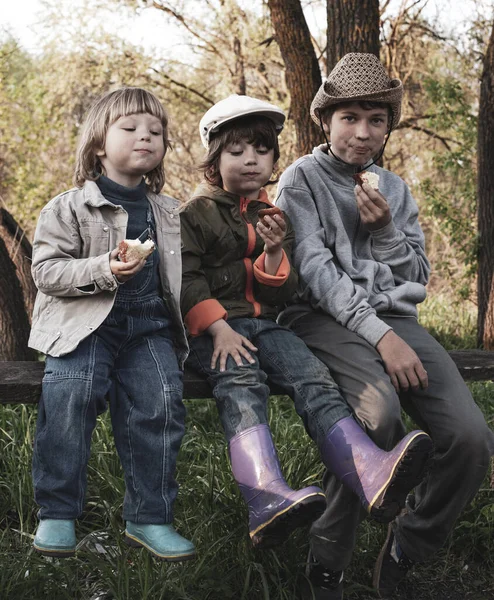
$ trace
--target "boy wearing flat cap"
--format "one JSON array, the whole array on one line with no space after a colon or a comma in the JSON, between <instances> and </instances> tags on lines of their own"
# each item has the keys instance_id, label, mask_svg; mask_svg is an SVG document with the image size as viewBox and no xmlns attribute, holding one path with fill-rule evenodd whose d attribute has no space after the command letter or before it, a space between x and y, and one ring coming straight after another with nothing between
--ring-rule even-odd
<instances>
[{"instance_id":1,"label":"boy wearing flat cap","mask_svg":"<svg viewBox=\"0 0 494 600\"><path fill-rule=\"evenodd\" d=\"M405 433L400 414L401 406L432 438L436 448L430 474L416 489L405 510L389 525L388 536L377 561L373 583L380 596L390 595L415 562L427 560L443 545L459 514L475 495L487 472L494 437L448 353L417 323L417 304L424 300L430 268L425 252L424 237L418 221L418 208L405 182L397 175L376 165L392 130L399 124L403 91L401 80L389 78L378 58L372 54L352 53L343 56L320 88L311 105L311 116L321 127L327 142L289 167L281 177L276 204L288 215L297 234L292 257L300 279L297 302L284 310L279 322L292 328L331 371L362 427L382 449L391 448ZM327 509L311 528L311 550L307 570L311 599L338 600L343 597L343 571L350 562L361 513L357 497L342 486L328 470L324 479Z\"/></svg>"}]
</instances>

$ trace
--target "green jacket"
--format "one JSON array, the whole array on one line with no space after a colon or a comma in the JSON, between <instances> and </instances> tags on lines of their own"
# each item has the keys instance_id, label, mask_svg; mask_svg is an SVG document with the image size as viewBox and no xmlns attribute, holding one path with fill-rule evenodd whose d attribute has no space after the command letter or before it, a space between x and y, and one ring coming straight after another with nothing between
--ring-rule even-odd
<instances>
[{"instance_id":1,"label":"green jacket","mask_svg":"<svg viewBox=\"0 0 494 600\"><path fill-rule=\"evenodd\" d=\"M259 210L271 205L264 190L260 194L260 199L253 201L230 193L217 186L202 184L196 190L191 200L186 204L181 213L182 259L182 279L181 308L189 334L200 335L214 322L220 318L255 317L276 319L279 307L290 301L297 288L298 278L289 260L294 239L293 229L287 218L287 231L284 243L284 257L275 276L264 273L264 243L255 230Z\"/></svg>"}]
</instances>

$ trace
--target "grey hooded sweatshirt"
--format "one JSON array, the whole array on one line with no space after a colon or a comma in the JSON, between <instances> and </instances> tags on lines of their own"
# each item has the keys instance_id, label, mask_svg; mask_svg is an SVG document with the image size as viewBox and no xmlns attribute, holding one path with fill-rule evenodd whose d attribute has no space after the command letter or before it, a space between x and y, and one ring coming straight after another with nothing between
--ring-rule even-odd
<instances>
[{"instance_id":1,"label":"grey hooded sweatshirt","mask_svg":"<svg viewBox=\"0 0 494 600\"><path fill-rule=\"evenodd\" d=\"M418 208L405 182L398 175L374 165L368 168L379 175L379 190L390 206L392 221L380 230L369 232L361 222L354 193L355 182L352 176L357 169L340 161L327 152L327 145L314 148L313 154L300 158L285 171L280 180L276 203L289 217L295 229L295 243L293 251L293 264L298 271L300 281L296 304L287 308L280 317L281 323L288 323L298 316L314 310L328 313L339 323L358 334L375 347L390 327L378 315L417 316L416 304L422 302L426 296L425 286L431 269L425 253L424 236L417 219Z\"/></svg>"}]
</instances>

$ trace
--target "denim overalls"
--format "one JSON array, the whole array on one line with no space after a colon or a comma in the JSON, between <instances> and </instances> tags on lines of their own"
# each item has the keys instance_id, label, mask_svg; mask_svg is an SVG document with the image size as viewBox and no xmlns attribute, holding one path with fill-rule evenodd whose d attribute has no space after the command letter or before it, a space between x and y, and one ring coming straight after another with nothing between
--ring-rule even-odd
<instances>
[{"instance_id":1,"label":"denim overalls","mask_svg":"<svg viewBox=\"0 0 494 600\"><path fill-rule=\"evenodd\" d=\"M173 518L172 507L178 487L174 477L177 455L184 432L185 411L182 400L182 377L173 343L172 322L161 294L157 265L159 257L155 249L138 275L119 286L114 306L103 324L72 352L58 358L47 356L40 403L33 461L33 476L36 502L40 505L39 518L44 519L75 519L82 514L87 484L86 475L91 439L97 415L106 408L105 398L108 394L115 443L124 471L126 487L123 511L123 520L146 524L172 523ZM137 237L136 224L129 219L127 238ZM151 208L147 209L147 223L150 229L154 229Z\"/></svg>"}]
</instances>

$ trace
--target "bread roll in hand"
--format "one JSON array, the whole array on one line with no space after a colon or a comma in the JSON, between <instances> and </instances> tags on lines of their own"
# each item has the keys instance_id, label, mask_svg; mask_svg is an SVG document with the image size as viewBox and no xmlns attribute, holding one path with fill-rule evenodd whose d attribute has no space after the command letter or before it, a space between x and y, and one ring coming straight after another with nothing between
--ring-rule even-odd
<instances>
[{"instance_id":1,"label":"bread roll in hand","mask_svg":"<svg viewBox=\"0 0 494 600\"><path fill-rule=\"evenodd\" d=\"M138 259L145 259L152 253L155 248L155 245L153 241L149 239L143 243L138 239L133 240L129 239L120 242L118 247L119 251L119 257L122 262L129 262Z\"/></svg>"},{"instance_id":2,"label":"bread roll in hand","mask_svg":"<svg viewBox=\"0 0 494 600\"><path fill-rule=\"evenodd\" d=\"M369 184L374 190L378 190L379 180L379 174L367 171L364 171L359 173L354 174L353 177L357 184L361 186L365 183Z\"/></svg>"},{"instance_id":3,"label":"bread roll in hand","mask_svg":"<svg viewBox=\"0 0 494 600\"><path fill-rule=\"evenodd\" d=\"M264 217L268 216L272 217L277 214L281 215L283 218L283 212L279 207L275 206L268 208L259 210L258 212L258 216L262 223L265 227L269 227L269 224L265 221Z\"/></svg>"}]
</instances>

